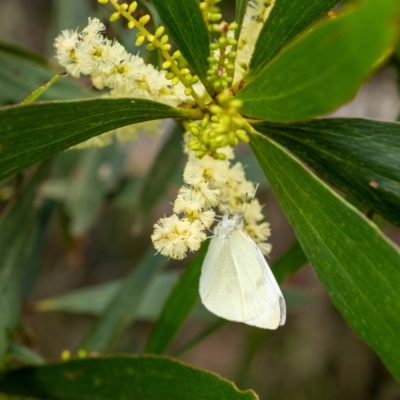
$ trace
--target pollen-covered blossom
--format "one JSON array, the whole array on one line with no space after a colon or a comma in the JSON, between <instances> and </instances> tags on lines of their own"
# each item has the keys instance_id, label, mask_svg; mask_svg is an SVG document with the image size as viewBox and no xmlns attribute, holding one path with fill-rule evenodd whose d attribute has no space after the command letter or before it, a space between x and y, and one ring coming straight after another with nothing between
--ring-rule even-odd
<instances>
[{"instance_id":1,"label":"pollen-covered blossom","mask_svg":"<svg viewBox=\"0 0 400 400\"><path fill-rule=\"evenodd\" d=\"M160 219L154 226L154 231L152 238L155 247L157 251L166 256L176 259L181 259L185 258L187 251L195 251L199 249L201 244L206 238L206 236L203 230L204 228L201 222L198 220L191 222L185 218L181 219L175 214L172 216Z\"/></svg>"},{"instance_id":2,"label":"pollen-covered blossom","mask_svg":"<svg viewBox=\"0 0 400 400\"><path fill-rule=\"evenodd\" d=\"M247 6L239 39L235 69L235 76L234 80L235 82L241 79L246 72L252 56L258 36L268 17L274 5L276 0L250 0Z\"/></svg>"},{"instance_id":3,"label":"pollen-covered blossom","mask_svg":"<svg viewBox=\"0 0 400 400\"><path fill-rule=\"evenodd\" d=\"M193 246L188 246L186 230L179 233L175 230L174 242L179 249L173 246L167 246L168 238L164 235L159 235L160 227L166 224L178 224L180 220L189 223L194 223L193 231L197 231L202 238L197 242L198 246L205 240L205 229L210 227L214 221L215 213L212 208L217 207L223 213L229 212L233 214L240 211L244 216L244 228L260 248L263 254L269 254L271 246L267 241L270 235L270 228L268 223L263 220L262 208L257 199L251 199L255 191L254 184L246 180L244 169L240 162L230 167L230 161L233 157L233 153L230 147L220 149L227 155L227 160L217 160L207 155L200 159L195 157L193 151L187 151L189 158L184 171L184 185L180 189L174 204L174 214L168 218L163 218L154 226L155 230L152 238L155 248L163 255L173 258L183 258L188 251L194 251ZM191 140L190 134L185 134L186 143Z\"/></svg>"},{"instance_id":4,"label":"pollen-covered blossom","mask_svg":"<svg viewBox=\"0 0 400 400\"><path fill-rule=\"evenodd\" d=\"M146 64L142 58L127 52L125 48L116 40L110 40L103 36L106 29L103 23L96 18L89 18L89 24L81 32L65 30L55 39L56 57L58 61L72 76L77 77L84 75L90 76L93 84L97 89L109 88L108 97L114 98L127 97L138 98L156 101L172 106L176 106L187 99L182 84L173 85L165 78L166 72L157 70L150 64ZM138 129L130 126L113 132L108 132L73 147L75 149L89 147L101 147L111 144L114 136L120 141L134 140L137 136Z\"/></svg>"},{"instance_id":5,"label":"pollen-covered blossom","mask_svg":"<svg viewBox=\"0 0 400 400\"><path fill-rule=\"evenodd\" d=\"M103 23L96 18L89 18L89 25L80 33L68 30L63 32L55 39L56 57L60 64L74 77L78 77L82 74L90 76L95 87L99 89L106 87L111 89L110 97L135 97L148 99L169 104L175 106L187 99L181 84L174 86L165 78L166 72L157 70L150 64L146 64L142 58L127 52L125 48L116 40L110 40L104 37L105 27Z\"/></svg>"}]
</instances>

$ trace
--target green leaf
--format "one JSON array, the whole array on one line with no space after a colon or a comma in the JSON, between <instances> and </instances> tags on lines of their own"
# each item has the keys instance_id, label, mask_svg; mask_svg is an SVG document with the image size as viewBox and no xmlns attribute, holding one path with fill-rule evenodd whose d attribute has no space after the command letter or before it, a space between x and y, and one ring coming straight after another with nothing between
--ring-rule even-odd
<instances>
[{"instance_id":1,"label":"green leaf","mask_svg":"<svg viewBox=\"0 0 400 400\"><path fill-rule=\"evenodd\" d=\"M159 201L161 196L164 195L167 188L175 174L176 171L183 169L182 164L183 154L182 150L183 130L178 124L176 126L170 137L156 157L153 165L146 177L142 182L138 200L140 208L142 221L145 221L148 217L150 213Z\"/></svg>"},{"instance_id":2,"label":"green leaf","mask_svg":"<svg viewBox=\"0 0 400 400\"><path fill-rule=\"evenodd\" d=\"M35 195L36 173L31 179L22 196L5 215L0 221L0 308L2 311L0 313L0 359L3 357L8 347L10 338L19 321L21 302L21 283L25 267L29 260L34 245L36 229L36 223L32 209L32 205Z\"/></svg>"},{"instance_id":3,"label":"green leaf","mask_svg":"<svg viewBox=\"0 0 400 400\"><path fill-rule=\"evenodd\" d=\"M9 46L4 48L4 44L0 43L0 104L13 103L19 103L31 93L48 82L57 73L44 64L45 60L41 61L36 59L37 55L29 53L25 54L25 50ZM43 95L43 100L63 100L86 97L91 97L94 93L83 87L78 85L72 79L63 79L56 85L49 88Z\"/></svg>"},{"instance_id":4,"label":"green leaf","mask_svg":"<svg viewBox=\"0 0 400 400\"><path fill-rule=\"evenodd\" d=\"M248 76L256 76L264 66L276 56L282 47L311 25L314 21L320 18L330 10L340 1L336 0L309 0L305 2L304 0L276 0L268 18L258 37L250 64Z\"/></svg>"},{"instance_id":5,"label":"green leaf","mask_svg":"<svg viewBox=\"0 0 400 400\"><path fill-rule=\"evenodd\" d=\"M75 290L59 296L42 300L32 304L33 311L42 312L60 311L76 313L98 315L102 314L112 299L120 292L123 282L122 280L116 280ZM137 312L136 319L154 321L158 316L171 290L178 280L179 276L177 271L166 271L155 274L141 300Z\"/></svg>"},{"instance_id":6,"label":"green leaf","mask_svg":"<svg viewBox=\"0 0 400 400\"><path fill-rule=\"evenodd\" d=\"M154 275L158 270L167 264L168 259L159 254L155 254L154 248L150 247L136 268L125 279L121 288L107 306L102 315L93 328L85 340L82 347L89 351L93 351L104 352L110 349L123 331L130 325L137 316L140 302Z\"/></svg>"},{"instance_id":7,"label":"green leaf","mask_svg":"<svg viewBox=\"0 0 400 400\"><path fill-rule=\"evenodd\" d=\"M235 38L237 39L240 35L245 14L247 5L248 5L249 0L236 0L235 15L235 21L238 23L239 27L235 32Z\"/></svg>"},{"instance_id":8,"label":"green leaf","mask_svg":"<svg viewBox=\"0 0 400 400\"><path fill-rule=\"evenodd\" d=\"M198 288L202 264L208 248L208 241L201 249L201 253L191 262L186 270L182 275L165 303L160 315L153 328L146 345L145 352L150 353L160 354L166 351L169 345L172 341L189 315L191 311L198 301Z\"/></svg>"},{"instance_id":9,"label":"green leaf","mask_svg":"<svg viewBox=\"0 0 400 400\"><path fill-rule=\"evenodd\" d=\"M368 343L379 355L395 377L400 378L400 349L398 345L398 333L400 329L400 293L397 286L400 281L400 254L397 248L386 239L377 227L315 176L281 146L260 135L256 135L251 141L251 145L280 203L295 231L297 237L308 259L336 305L354 331Z\"/></svg>"},{"instance_id":10,"label":"green leaf","mask_svg":"<svg viewBox=\"0 0 400 400\"><path fill-rule=\"evenodd\" d=\"M181 117L185 115L184 111L163 104L141 99L97 99L93 100L49 102L6 107L0 109L0 181L41 160L99 134L127 125L155 119Z\"/></svg>"},{"instance_id":11,"label":"green leaf","mask_svg":"<svg viewBox=\"0 0 400 400\"><path fill-rule=\"evenodd\" d=\"M241 391L233 384L217 375L187 365L171 358L156 356L126 357L115 357L73 360L68 362L11 371L2 375L0 379L0 393L27 395L46 400L108 400L112 399L167 400L257 400L258 398L252 390Z\"/></svg>"},{"instance_id":12,"label":"green leaf","mask_svg":"<svg viewBox=\"0 0 400 400\"><path fill-rule=\"evenodd\" d=\"M44 363L46 361L39 355L33 351L29 348L16 342L12 342L8 349L8 354L15 360L25 364L32 365L39 365Z\"/></svg>"},{"instance_id":13,"label":"green leaf","mask_svg":"<svg viewBox=\"0 0 400 400\"><path fill-rule=\"evenodd\" d=\"M197 0L187 0L183 1L179 0L153 0L152 3L155 7L174 41L191 68L194 72L198 76L210 93L214 92L207 79L206 71L210 68L207 59L210 55L209 44L209 38L207 29L200 10L199 3Z\"/></svg>"},{"instance_id":14,"label":"green leaf","mask_svg":"<svg viewBox=\"0 0 400 400\"><path fill-rule=\"evenodd\" d=\"M302 249L299 243L296 241L273 265L272 271L278 283L282 283L296 272L308 262L307 258Z\"/></svg>"},{"instance_id":15,"label":"green leaf","mask_svg":"<svg viewBox=\"0 0 400 400\"><path fill-rule=\"evenodd\" d=\"M34 91L26 98L22 101L22 104L25 104L30 103L36 100L41 96L55 83L61 78L65 76L67 74L65 73L62 73L55 75L52 79L42 86L38 88Z\"/></svg>"},{"instance_id":16,"label":"green leaf","mask_svg":"<svg viewBox=\"0 0 400 400\"><path fill-rule=\"evenodd\" d=\"M369 0L362 2L359 8L350 9L342 15L319 24L297 39L268 65L238 93L237 97L245 102L241 110L246 116L281 122L287 122L305 120L330 112L353 97L362 83L372 72L377 63L389 50L397 36L395 21L398 4L397 0L385 0L378 2Z\"/></svg>"},{"instance_id":17,"label":"green leaf","mask_svg":"<svg viewBox=\"0 0 400 400\"><path fill-rule=\"evenodd\" d=\"M304 123L282 125L266 123L254 124L256 130L272 138L290 150L307 163L324 178L342 191L368 206L394 224L400 225L400 124L395 122L385 122L362 119L322 119Z\"/></svg>"}]
</instances>

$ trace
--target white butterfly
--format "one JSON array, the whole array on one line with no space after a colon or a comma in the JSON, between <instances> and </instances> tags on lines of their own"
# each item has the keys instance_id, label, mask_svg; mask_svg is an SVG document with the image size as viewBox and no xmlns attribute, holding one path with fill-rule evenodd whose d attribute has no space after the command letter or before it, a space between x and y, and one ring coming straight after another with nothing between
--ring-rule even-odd
<instances>
[{"instance_id":1,"label":"white butterfly","mask_svg":"<svg viewBox=\"0 0 400 400\"><path fill-rule=\"evenodd\" d=\"M215 230L215 235L212 239L202 267L200 282L200 296L203 304L208 310L224 319L241 322L261 328L274 329L286 322L286 304L280 289L265 259L257 245L243 229L243 214L239 213L231 218L226 214Z\"/></svg>"}]
</instances>

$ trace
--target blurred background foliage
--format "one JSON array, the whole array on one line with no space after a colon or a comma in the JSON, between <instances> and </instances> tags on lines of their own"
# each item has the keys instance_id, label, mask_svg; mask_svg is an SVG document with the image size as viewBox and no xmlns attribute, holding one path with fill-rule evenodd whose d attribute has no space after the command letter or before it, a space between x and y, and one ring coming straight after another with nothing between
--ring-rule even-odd
<instances>
[{"instance_id":1,"label":"blurred background foliage","mask_svg":"<svg viewBox=\"0 0 400 400\"><path fill-rule=\"evenodd\" d=\"M29 208L32 204L36 212L28 219L20 218L14 238L22 242L15 263L27 265L23 288L23 320L11 322L17 328L2 367L20 363L40 363L44 359L59 359L63 350L68 349L74 354L83 347L90 351L99 346L113 353L139 353L143 351L154 323L167 297L189 260L178 262L152 258L155 252L150 243L151 228L159 217L171 212L171 204L180 185L185 160L180 150L181 131L171 120L162 126L166 133L162 137L152 138L142 135L133 143L114 143L108 147L65 152L0 184L0 213L4 214L21 195ZM306 265L285 283L284 292L289 308L287 324L275 332L260 330L242 324L222 323L197 303L167 353L194 365L217 373L233 381L242 389L250 387L258 393L261 399L392 400L400 399L400 388L377 357L348 327L333 305L310 267ZM60 70L53 59L52 41L62 29L84 27L89 16L108 21L109 11L88 0L0 0L0 105L17 103ZM237 157L246 167L247 179L260 183L259 196L272 227L272 253L269 260L271 265L286 254L282 262L297 266L305 264L304 254L296 247L295 237L249 147L239 147ZM396 120L399 105L397 68L399 64L396 56L361 89L354 101L337 111L334 116L377 118L385 120ZM60 81L44 94L43 99L76 99L94 95L85 78L78 83L68 78ZM116 37L132 52L136 52L133 34L118 23L108 27L108 37ZM382 219L379 224L393 241L400 244L400 231ZM234 1L223 0L225 20L234 20ZM104 326L114 333L104 342L101 331ZM157 66L158 59L141 51L141 55ZM100 316L103 323L101 330L95 318ZM142 10L150 6L141 1ZM8 318L3 312L2 321Z\"/></svg>"}]
</instances>

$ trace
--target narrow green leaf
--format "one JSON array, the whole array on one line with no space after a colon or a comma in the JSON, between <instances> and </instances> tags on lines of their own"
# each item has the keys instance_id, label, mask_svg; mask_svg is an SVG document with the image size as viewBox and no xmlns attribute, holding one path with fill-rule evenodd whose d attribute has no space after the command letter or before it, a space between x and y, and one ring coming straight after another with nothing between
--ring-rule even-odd
<instances>
[{"instance_id":1,"label":"narrow green leaf","mask_svg":"<svg viewBox=\"0 0 400 400\"><path fill-rule=\"evenodd\" d=\"M365 340L379 355L395 377L400 378L400 349L398 345L398 333L400 329L400 293L397 286L400 281L400 252L382 234L378 228L315 176L281 146L260 135L256 135L251 141L251 145L273 189L285 212L308 259L336 305L355 332Z\"/></svg>"},{"instance_id":2,"label":"narrow green leaf","mask_svg":"<svg viewBox=\"0 0 400 400\"><path fill-rule=\"evenodd\" d=\"M99 134L127 125L155 119L181 117L185 115L183 110L173 108L163 104L141 99L97 99L93 100L49 102L6 107L0 109L0 181L41 160Z\"/></svg>"},{"instance_id":3,"label":"narrow green leaf","mask_svg":"<svg viewBox=\"0 0 400 400\"><path fill-rule=\"evenodd\" d=\"M287 122L305 120L330 112L353 97L361 84L369 75L393 44L397 36L396 19L398 4L397 0L383 0L378 3L374 1L363 1L358 8L349 9L342 15L320 24L297 39L268 65L238 93L237 98L244 100L242 111L246 116L281 122Z\"/></svg>"},{"instance_id":4,"label":"narrow green leaf","mask_svg":"<svg viewBox=\"0 0 400 400\"><path fill-rule=\"evenodd\" d=\"M150 247L138 265L124 281L122 286L107 306L102 315L94 327L85 340L82 347L89 351L94 351L103 352L108 351L119 337L119 336L133 321L137 317L139 304L155 273L167 264L168 259L159 254L155 255L154 247Z\"/></svg>"},{"instance_id":5,"label":"narrow green leaf","mask_svg":"<svg viewBox=\"0 0 400 400\"><path fill-rule=\"evenodd\" d=\"M165 192L177 170L181 170L182 166L181 162L183 158L182 148L183 132L182 128L177 124L170 137L158 154L152 167L146 177L142 182L138 201L140 208L142 221L146 220L151 212Z\"/></svg>"},{"instance_id":6,"label":"narrow green leaf","mask_svg":"<svg viewBox=\"0 0 400 400\"><path fill-rule=\"evenodd\" d=\"M256 394L252 390L241 391L232 383L219 376L203 370L195 368L170 358L158 356L126 356L102 358L73 360L68 362L51 364L42 366L11 371L0 376L0 393L34 396L39 399L54 400L108 400L112 399L167 400L258 400Z\"/></svg>"},{"instance_id":7,"label":"narrow green leaf","mask_svg":"<svg viewBox=\"0 0 400 400\"><path fill-rule=\"evenodd\" d=\"M25 267L29 259L34 244L36 228L35 220L32 208L35 193L36 173L24 191L22 196L6 214L0 221L0 328L0 359L3 357L8 347L10 338L14 329L18 323L19 319L21 303L21 283Z\"/></svg>"},{"instance_id":8,"label":"narrow green leaf","mask_svg":"<svg viewBox=\"0 0 400 400\"><path fill-rule=\"evenodd\" d=\"M240 35L245 14L247 5L248 5L249 0L236 0L235 15L235 21L238 23L239 27L235 32L235 38L237 39Z\"/></svg>"},{"instance_id":9,"label":"narrow green leaf","mask_svg":"<svg viewBox=\"0 0 400 400\"><path fill-rule=\"evenodd\" d=\"M179 49L193 71L200 79L208 90L213 94L213 90L206 78L206 73L209 67L207 59L210 56L208 32L200 10L199 3L197 0L171 0L167 1L163 0L153 0L152 3L157 10L167 29Z\"/></svg>"},{"instance_id":10,"label":"narrow green leaf","mask_svg":"<svg viewBox=\"0 0 400 400\"><path fill-rule=\"evenodd\" d=\"M330 183L380 214L394 224L400 225L400 124L395 122L385 122L362 119L322 119L304 123L282 125L266 123L255 124L254 127L260 132L272 138L290 150L307 163Z\"/></svg>"},{"instance_id":11,"label":"narrow green leaf","mask_svg":"<svg viewBox=\"0 0 400 400\"><path fill-rule=\"evenodd\" d=\"M296 272L308 262L307 258L302 249L299 243L296 241L273 265L272 269L275 277L278 283L282 283Z\"/></svg>"},{"instance_id":12,"label":"narrow green leaf","mask_svg":"<svg viewBox=\"0 0 400 400\"><path fill-rule=\"evenodd\" d=\"M32 304L31 306L34 311L41 312L61 311L84 314L101 315L104 311L112 299L120 292L123 282L121 279L83 288L72 291L63 295L42 300ZM158 316L161 311L163 305L179 277L178 271L166 271L155 274L141 300L137 312L136 319L154 321Z\"/></svg>"},{"instance_id":13,"label":"narrow green leaf","mask_svg":"<svg viewBox=\"0 0 400 400\"><path fill-rule=\"evenodd\" d=\"M44 363L45 361L41 356L29 348L16 342L12 342L8 349L8 354L15 360L25 364L32 365L39 365Z\"/></svg>"},{"instance_id":14,"label":"narrow green leaf","mask_svg":"<svg viewBox=\"0 0 400 400\"><path fill-rule=\"evenodd\" d=\"M202 264L208 248L208 241L201 249L201 253L191 262L186 270L182 275L165 303L160 315L153 328L146 345L145 352L150 353L159 354L165 352L168 347L189 315L191 311L198 301L198 288Z\"/></svg>"},{"instance_id":15,"label":"narrow green leaf","mask_svg":"<svg viewBox=\"0 0 400 400\"><path fill-rule=\"evenodd\" d=\"M333 6L339 2L338 0L309 0L305 2L304 0L276 0L274 5L265 25L262 29L257 40L250 64L248 76L256 76L261 69L278 54L282 47L311 25L314 21L320 18L330 10Z\"/></svg>"},{"instance_id":16,"label":"narrow green leaf","mask_svg":"<svg viewBox=\"0 0 400 400\"><path fill-rule=\"evenodd\" d=\"M66 73L61 73L56 75L52 78L52 79L42 86L38 88L34 91L26 98L22 101L22 104L27 104L32 102L36 100L44 93L55 83L62 77L66 75Z\"/></svg>"}]
</instances>

